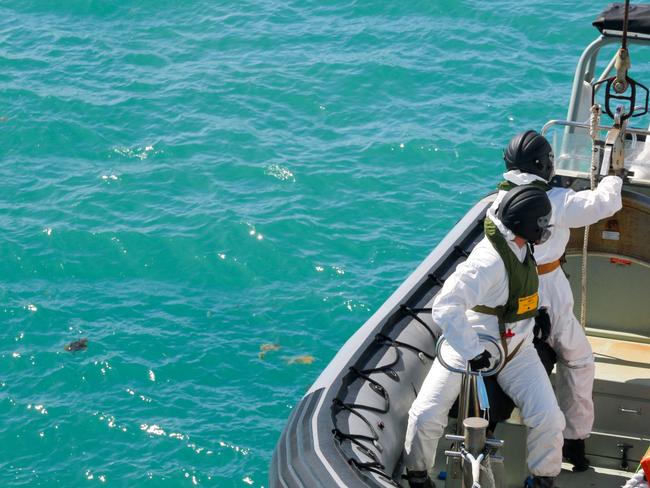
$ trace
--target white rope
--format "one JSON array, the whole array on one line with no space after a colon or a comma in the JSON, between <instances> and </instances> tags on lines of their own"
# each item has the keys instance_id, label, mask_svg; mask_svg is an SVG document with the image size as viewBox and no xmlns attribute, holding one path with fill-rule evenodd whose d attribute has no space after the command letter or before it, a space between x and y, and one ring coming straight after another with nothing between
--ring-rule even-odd
<instances>
[{"instance_id":1,"label":"white rope","mask_svg":"<svg viewBox=\"0 0 650 488\"><path fill-rule=\"evenodd\" d=\"M601 110L600 105L595 104L591 107L590 128L590 135L592 139L592 153L590 173L590 189L594 190L596 186L596 177L598 169L598 157L599 151L596 142L598 138ZM581 312L580 321L583 328L586 328L587 292L587 263L588 239L590 226L586 225L584 230L584 234L582 254L581 285Z\"/></svg>"},{"instance_id":2,"label":"white rope","mask_svg":"<svg viewBox=\"0 0 650 488\"><path fill-rule=\"evenodd\" d=\"M496 483L492 469L489 455L487 456L482 463L480 468L484 478L483 485L487 488L496 488Z\"/></svg>"},{"instance_id":3,"label":"white rope","mask_svg":"<svg viewBox=\"0 0 650 488\"><path fill-rule=\"evenodd\" d=\"M491 466L490 457L484 453L480 453L476 458L462 447L460 449L463 460L470 463L472 476L472 483L471 488L495 488L496 484L493 472ZM483 479L483 483L480 482L481 476Z\"/></svg>"},{"instance_id":4,"label":"white rope","mask_svg":"<svg viewBox=\"0 0 650 488\"><path fill-rule=\"evenodd\" d=\"M470 463L471 469L472 478L473 484L472 482L471 488L482 488L480 482L480 473L482 468L481 464L484 459L485 455L484 453L480 453L476 458L471 453L467 451L463 448L461 448L461 453L464 460Z\"/></svg>"}]
</instances>

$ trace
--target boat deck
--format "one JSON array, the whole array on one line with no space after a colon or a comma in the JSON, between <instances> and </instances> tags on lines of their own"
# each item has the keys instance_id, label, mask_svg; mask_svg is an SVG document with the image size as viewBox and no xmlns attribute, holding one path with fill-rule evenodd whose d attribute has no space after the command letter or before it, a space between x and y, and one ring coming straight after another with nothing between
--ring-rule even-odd
<instances>
[{"instance_id":1,"label":"boat deck","mask_svg":"<svg viewBox=\"0 0 650 488\"><path fill-rule=\"evenodd\" d=\"M592 435L587 442L587 453L592 465L588 471L581 473L572 473L570 464L563 464L563 469L557 481L558 488L620 488L633 474L641 457L650 444L650 343L640 342L631 337L627 340L589 336L596 362L594 393L596 419ZM507 482L502 488L521 488L528 474L525 461L526 445L526 429L521 423L516 409L510 420L498 426L495 436L506 441L499 453L506 459L503 468ZM441 440L438 449L436 464L445 472L444 450L451 448L450 441ZM440 479L434 479L438 488L458 488L458 480L446 482ZM630 446L627 452L627 469L623 468L624 461L621 448L622 444ZM455 422L452 418L448 428L451 433L455 428Z\"/></svg>"},{"instance_id":2,"label":"boat deck","mask_svg":"<svg viewBox=\"0 0 650 488\"><path fill-rule=\"evenodd\" d=\"M570 488L574 487L587 488L621 488L627 481L631 477L632 473L614 469L596 466L582 473L572 473L570 464L563 464L563 468L562 472L556 481L557 488ZM457 484L451 483L448 486L445 481L435 478L436 488L456 488ZM509 484L507 488L522 488L523 480L518 483ZM404 488L409 485L403 483Z\"/></svg>"}]
</instances>

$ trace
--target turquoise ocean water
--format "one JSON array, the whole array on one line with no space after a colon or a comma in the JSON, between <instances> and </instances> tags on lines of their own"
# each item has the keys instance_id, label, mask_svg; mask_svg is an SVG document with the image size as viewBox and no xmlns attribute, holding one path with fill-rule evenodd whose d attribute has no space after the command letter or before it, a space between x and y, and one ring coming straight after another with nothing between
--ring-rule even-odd
<instances>
[{"instance_id":1,"label":"turquoise ocean water","mask_svg":"<svg viewBox=\"0 0 650 488\"><path fill-rule=\"evenodd\" d=\"M0 9L0 486L162 486L266 487L271 453L290 411L340 347L432 249L478 198L492 189L500 174L502 148L513 133L565 115L574 67L581 50L596 34L590 23L607 2L577 1L462 0L390 2L303 0L214 1L3 0ZM88 349L74 354L63 350L68 342L87 337ZM264 343L281 346L259 357ZM307 355L315 359L302 365L293 358Z\"/></svg>"}]
</instances>

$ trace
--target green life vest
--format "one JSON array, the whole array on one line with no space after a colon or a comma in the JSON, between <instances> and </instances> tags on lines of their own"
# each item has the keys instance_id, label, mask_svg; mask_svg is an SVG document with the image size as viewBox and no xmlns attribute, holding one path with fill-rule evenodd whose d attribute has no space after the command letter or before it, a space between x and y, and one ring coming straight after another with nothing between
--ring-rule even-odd
<instances>
[{"instance_id":1,"label":"green life vest","mask_svg":"<svg viewBox=\"0 0 650 488\"><path fill-rule=\"evenodd\" d=\"M498 190L508 191L518 186L509 181L505 180L496 185ZM545 191L549 191L552 187L547 183L539 180L532 181L530 185L537 187Z\"/></svg>"},{"instance_id":2,"label":"green life vest","mask_svg":"<svg viewBox=\"0 0 650 488\"><path fill-rule=\"evenodd\" d=\"M538 309L538 288L539 284L535 261L529 247L527 249L525 258L522 264L495 225L490 219L486 218L484 224L485 235L498 253L504 263L508 280L508 298L505 304L495 307L490 307L480 304L472 309L476 312L488 314L497 316L502 344L508 361L515 354L516 350L508 357L506 337L508 337L505 326L506 323L511 323L535 317Z\"/></svg>"}]
</instances>

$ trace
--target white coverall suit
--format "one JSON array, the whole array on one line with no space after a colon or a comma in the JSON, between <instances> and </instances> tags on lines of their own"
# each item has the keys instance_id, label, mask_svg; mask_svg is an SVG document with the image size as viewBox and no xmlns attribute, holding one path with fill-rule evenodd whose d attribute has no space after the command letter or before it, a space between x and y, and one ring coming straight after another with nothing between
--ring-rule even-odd
<instances>
[{"instance_id":1,"label":"white coverall suit","mask_svg":"<svg viewBox=\"0 0 650 488\"><path fill-rule=\"evenodd\" d=\"M558 401L566 420L565 439L583 439L589 436L594 422L594 409L592 395L595 366L591 347L581 326L573 312L574 301L570 285L562 269L558 267L553 271L539 276L539 306L547 308L552 326L548 342L558 356L556 387ZM616 176L606 176L598 185L596 189L577 192L566 188L552 188L547 193L552 206L551 237L543 244L535 246L534 256L539 266L558 260L564 254L570 235L570 228L577 228L593 224L604 218L609 217L622 208L621 194L622 180ZM504 173L504 178L516 185L528 184L536 180L546 182L540 176L514 170ZM490 210L495 211L506 192L501 190Z\"/></svg>"},{"instance_id":2,"label":"white coverall suit","mask_svg":"<svg viewBox=\"0 0 650 488\"><path fill-rule=\"evenodd\" d=\"M448 342L441 352L450 365L464 369L467 361L481 353L485 347L479 343L477 333L484 333L500 340L497 316L472 311L473 306L482 305L493 307L505 304L509 296L508 277L504 262L490 241L484 237L472 251L466 261L458 265L435 298L432 309L433 319L441 328ZM534 318L504 324L514 332L514 336L508 339L508 350L512 352L522 342L520 349L498 375L498 383L520 408L525 425L529 427L527 464L532 473L538 476L557 476L561 469L564 418L558 405L549 379L532 343ZM447 423L449 411L460 392L461 375L447 371L436 358L410 410L405 442L406 466L411 471L422 471L432 467L438 442ZM524 262L526 247L521 249L511 241L515 236L488 209L488 216L495 224L520 262Z\"/></svg>"}]
</instances>

